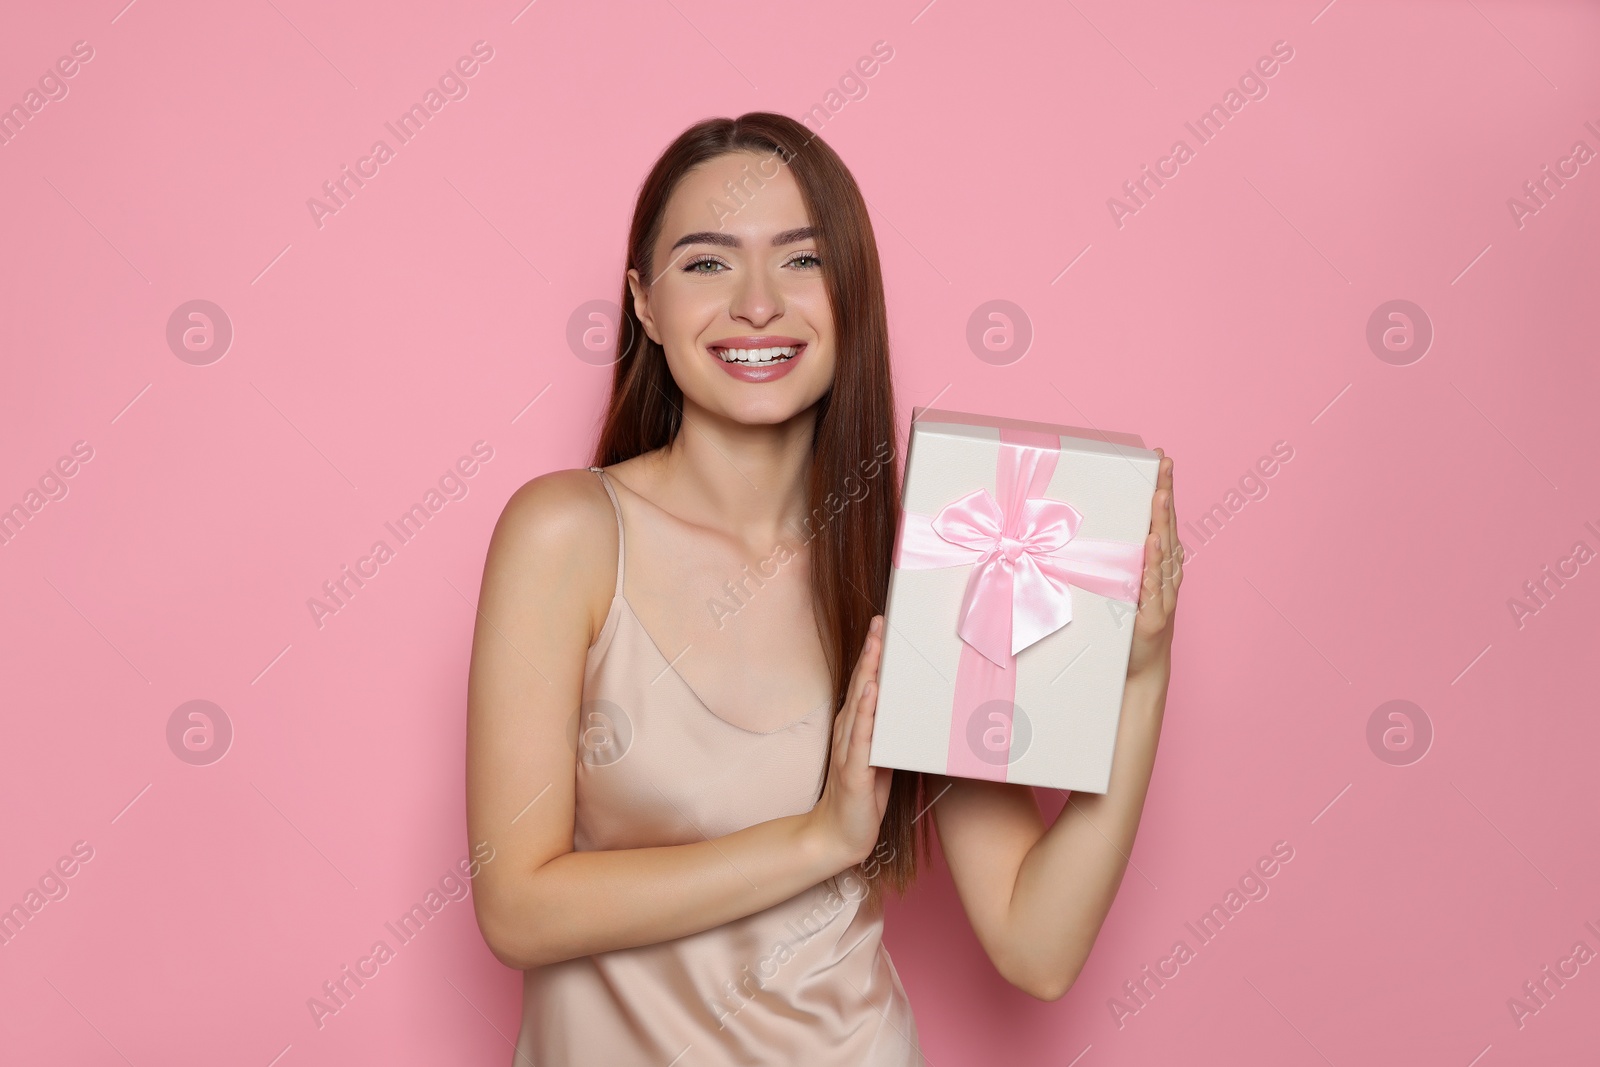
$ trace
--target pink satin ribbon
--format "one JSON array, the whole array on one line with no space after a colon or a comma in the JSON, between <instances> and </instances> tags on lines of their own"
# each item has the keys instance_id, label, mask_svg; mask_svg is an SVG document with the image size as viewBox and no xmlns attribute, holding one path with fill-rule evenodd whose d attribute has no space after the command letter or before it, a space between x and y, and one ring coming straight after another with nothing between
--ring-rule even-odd
<instances>
[{"instance_id":1,"label":"pink satin ribbon","mask_svg":"<svg viewBox=\"0 0 1600 1067\"><path fill-rule=\"evenodd\" d=\"M903 570L973 565L958 614L957 631L962 640L947 750L947 774L1004 782L1010 765L1017 654L1068 624L1072 618L1071 586L1135 604L1144 560L1144 543L1077 538L1083 515L1070 505L1044 496L1060 455L1060 437L1048 433L1002 428L997 468L998 499L982 487L944 506L935 517L904 511L893 564ZM982 757L969 739L969 721L982 709L986 719L980 743L990 758Z\"/></svg>"}]
</instances>

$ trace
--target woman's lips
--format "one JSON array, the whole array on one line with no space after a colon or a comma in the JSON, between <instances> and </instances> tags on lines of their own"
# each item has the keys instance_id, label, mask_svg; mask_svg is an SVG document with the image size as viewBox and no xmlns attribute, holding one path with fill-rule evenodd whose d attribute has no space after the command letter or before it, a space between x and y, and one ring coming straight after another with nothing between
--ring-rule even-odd
<instances>
[{"instance_id":1,"label":"woman's lips","mask_svg":"<svg viewBox=\"0 0 1600 1067\"><path fill-rule=\"evenodd\" d=\"M777 380L787 374L804 356L810 347L804 343L800 343L795 354L788 359L761 364L750 364L725 360L715 351L707 349L709 355L718 365L732 377L742 381L759 383ZM792 347L775 345L762 347Z\"/></svg>"}]
</instances>

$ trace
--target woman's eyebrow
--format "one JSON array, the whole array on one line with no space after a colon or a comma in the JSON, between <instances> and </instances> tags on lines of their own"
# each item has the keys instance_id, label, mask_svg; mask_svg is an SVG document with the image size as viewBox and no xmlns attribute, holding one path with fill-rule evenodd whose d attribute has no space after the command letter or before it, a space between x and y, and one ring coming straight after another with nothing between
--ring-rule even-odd
<instances>
[{"instance_id":1,"label":"woman's eyebrow","mask_svg":"<svg viewBox=\"0 0 1600 1067\"><path fill-rule=\"evenodd\" d=\"M700 243L736 248L742 247L742 243L738 237L732 234L718 231L702 231L687 234L677 240L669 251L673 251L685 245ZM771 244L775 247L813 239L816 235L816 227L806 226L781 232L773 237Z\"/></svg>"}]
</instances>

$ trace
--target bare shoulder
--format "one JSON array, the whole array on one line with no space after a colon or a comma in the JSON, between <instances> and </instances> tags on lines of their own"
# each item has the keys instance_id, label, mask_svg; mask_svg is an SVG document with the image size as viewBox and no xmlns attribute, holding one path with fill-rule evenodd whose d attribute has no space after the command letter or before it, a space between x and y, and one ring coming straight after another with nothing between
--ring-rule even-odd
<instances>
[{"instance_id":1,"label":"bare shoulder","mask_svg":"<svg viewBox=\"0 0 1600 1067\"><path fill-rule=\"evenodd\" d=\"M547 543L580 544L594 534L600 518L614 525L609 499L598 476L582 467L552 471L532 478L517 489L507 501L497 525L497 536L503 529L509 536L538 539Z\"/></svg>"},{"instance_id":2,"label":"bare shoulder","mask_svg":"<svg viewBox=\"0 0 1600 1067\"><path fill-rule=\"evenodd\" d=\"M524 483L508 499L497 522L485 562L484 593L501 592L519 598L535 589L546 606L586 607L591 639L597 634L607 612L614 588L618 542L615 513L599 476L583 467L547 472Z\"/></svg>"}]
</instances>

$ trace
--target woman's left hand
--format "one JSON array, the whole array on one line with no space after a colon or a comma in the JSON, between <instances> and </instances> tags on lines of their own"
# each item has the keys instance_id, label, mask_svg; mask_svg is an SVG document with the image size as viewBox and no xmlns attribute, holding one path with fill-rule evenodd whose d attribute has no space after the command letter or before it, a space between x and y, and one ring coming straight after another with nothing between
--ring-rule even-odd
<instances>
[{"instance_id":1,"label":"woman's left hand","mask_svg":"<svg viewBox=\"0 0 1600 1067\"><path fill-rule=\"evenodd\" d=\"M1178 537L1173 496L1173 460L1157 447L1160 460L1157 486L1153 495L1151 531L1145 542L1145 565L1132 643L1128 673L1130 679L1148 677L1164 680L1170 677L1170 664L1176 602L1182 578L1183 550Z\"/></svg>"}]
</instances>

